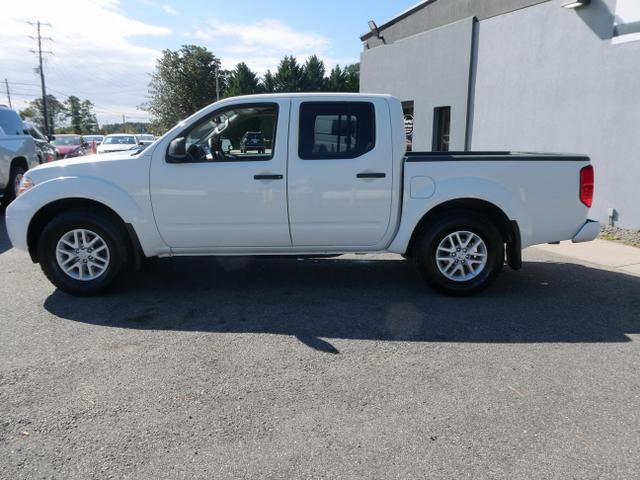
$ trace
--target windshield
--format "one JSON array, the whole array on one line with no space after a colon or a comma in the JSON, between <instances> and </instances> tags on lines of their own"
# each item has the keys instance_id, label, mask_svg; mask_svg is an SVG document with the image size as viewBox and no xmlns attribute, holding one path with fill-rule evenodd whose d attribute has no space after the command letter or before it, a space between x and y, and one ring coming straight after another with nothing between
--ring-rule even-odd
<instances>
[{"instance_id":1,"label":"windshield","mask_svg":"<svg viewBox=\"0 0 640 480\"><path fill-rule=\"evenodd\" d=\"M109 136L105 138L103 143L106 144L132 145L137 144L135 137L127 135L117 136L109 137Z\"/></svg>"},{"instance_id":2,"label":"windshield","mask_svg":"<svg viewBox=\"0 0 640 480\"><path fill-rule=\"evenodd\" d=\"M97 135L90 135L84 137L86 141L90 142L93 141L101 141L103 138L103 136Z\"/></svg>"},{"instance_id":3,"label":"windshield","mask_svg":"<svg viewBox=\"0 0 640 480\"><path fill-rule=\"evenodd\" d=\"M80 145L81 141L81 137L79 136L57 136L52 142L53 145L62 146L67 146Z\"/></svg>"},{"instance_id":4,"label":"windshield","mask_svg":"<svg viewBox=\"0 0 640 480\"><path fill-rule=\"evenodd\" d=\"M139 135L139 137L141 140L150 141L154 141L155 139L156 138L152 135L148 134L141 134L143 135Z\"/></svg>"}]
</instances>

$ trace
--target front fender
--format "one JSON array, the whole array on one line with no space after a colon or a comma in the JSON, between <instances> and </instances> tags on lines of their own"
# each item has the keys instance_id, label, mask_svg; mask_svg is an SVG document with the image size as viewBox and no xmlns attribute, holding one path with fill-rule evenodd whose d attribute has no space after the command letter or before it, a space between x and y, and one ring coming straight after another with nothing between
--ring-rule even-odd
<instances>
[{"instance_id":1,"label":"front fender","mask_svg":"<svg viewBox=\"0 0 640 480\"><path fill-rule=\"evenodd\" d=\"M151 210L148 191L139 191L132 194L115 184L100 178L87 176L67 176L50 179L37 184L10 204L6 212L6 223L9 236L12 243L15 247L24 250L28 249L27 235L30 223L39 210L55 201L62 200L76 199L91 200L102 204L114 211L126 223L131 224L141 240L142 247L146 255L152 254L153 248L145 248L145 244L142 240L146 232L156 231Z\"/></svg>"},{"instance_id":2,"label":"front fender","mask_svg":"<svg viewBox=\"0 0 640 480\"><path fill-rule=\"evenodd\" d=\"M424 216L428 214L431 210L450 201L466 199L482 200L496 206L511 220L517 220L520 232L525 238L531 235L532 223L524 204L525 199L521 198L514 192L497 183L484 178L472 177L450 177L436 183L434 194L429 198L411 198L410 191L410 177L406 182L403 197L403 205L400 225L396 236L388 250L395 253L405 253L415 229Z\"/></svg>"}]
</instances>

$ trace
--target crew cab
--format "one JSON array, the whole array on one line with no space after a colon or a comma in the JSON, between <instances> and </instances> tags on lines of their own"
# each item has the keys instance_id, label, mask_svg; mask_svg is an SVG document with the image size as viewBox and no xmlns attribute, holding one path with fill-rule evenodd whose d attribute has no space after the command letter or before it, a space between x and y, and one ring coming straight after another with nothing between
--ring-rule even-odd
<instances>
[{"instance_id":1,"label":"crew cab","mask_svg":"<svg viewBox=\"0 0 640 480\"><path fill-rule=\"evenodd\" d=\"M128 266L140 266L144 257L280 255L335 255L348 252L395 252L413 260L430 285L449 295L474 295L491 284L506 263L514 269L521 269L521 250L528 246L570 239L577 243L592 240L599 234L599 224L587 219L593 196L593 168L586 156L497 152L407 152L401 101L390 96L367 94L278 94L228 98L201 110L180 123L142 152L92 156L51 163L32 169L23 178L18 199L7 209L6 224L13 246L28 251L54 285L71 294L89 295L101 292ZM222 148L223 140L239 146L246 131L259 132L272 142L264 154Z\"/></svg>"}]
</instances>

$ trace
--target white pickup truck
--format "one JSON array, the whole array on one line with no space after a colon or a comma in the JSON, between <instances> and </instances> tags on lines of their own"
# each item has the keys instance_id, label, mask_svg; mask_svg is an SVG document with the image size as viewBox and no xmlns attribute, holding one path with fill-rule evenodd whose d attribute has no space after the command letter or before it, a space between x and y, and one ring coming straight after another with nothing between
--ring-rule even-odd
<instances>
[{"instance_id":1,"label":"white pickup truck","mask_svg":"<svg viewBox=\"0 0 640 480\"><path fill-rule=\"evenodd\" d=\"M468 296L490 285L506 263L515 269L521 268L521 250L528 246L570 239L577 243L595 239L600 225L587 219L593 196L593 169L588 158L581 156L496 152L406 153L403 115L400 100L389 96L361 94L282 94L230 98L211 105L183 121L143 151L85 157L46 164L29 171L22 180L19 197L7 208L6 223L13 246L26 250L58 289L81 296L102 292L127 266L140 266L144 257L246 255L332 255L350 252L395 252L415 261L428 283L443 293ZM246 132L260 132L254 146Z\"/></svg>"}]
</instances>

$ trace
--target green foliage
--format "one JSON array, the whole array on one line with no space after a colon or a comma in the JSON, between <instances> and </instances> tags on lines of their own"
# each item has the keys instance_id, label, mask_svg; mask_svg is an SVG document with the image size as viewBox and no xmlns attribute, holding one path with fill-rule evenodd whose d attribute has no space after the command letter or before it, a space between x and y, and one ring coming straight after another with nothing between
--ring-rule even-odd
<instances>
[{"instance_id":1,"label":"green foliage","mask_svg":"<svg viewBox=\"0 0 640 480\"><path fill-rule=\"evenodd\" d=\"M220 61L215 55L205 48L194 45L184 45L179 51L164 50L162 56L157 61L155 69L150 78L148 101L140 107L151 113L158 128L162 130L167 130L180 121L206 106L216 101L216 75L219 71L220 98L224 96L228 72L222 72Z\"/></svg>"},{"instance_id":2,"label":"green foliage","mask_svg":"<svg viewBox=\"0 0 640 480\"><path fill-rule=\"evenodd\" d=\"M261 83L262 89L265 93L274 93L275 91L275 82L274 77L271 71L272 70L267 70L267 71L264 76Z\"/></svg>"},{"instance_id":3,"label":"green foliage","mask_svg":"<svg viewBox=\"0 0 640 480\"><path fill-rule=\"evenodd\" d=\"M65 106L53 95L49 94L46 96L47 102L47 109L50 132L53 133L57 125L63 122L66 117L66 111ZM43 133L45 131L44 124L43 102L41 98L36 98L24 109L19 112L22 118L31 120Z\"/></svg>"},{"instance_id":4,"label":"green foliage","mask_svg":"<svg viewBox=\"0 0 640 480\"><path fill-rule=\"evenodd\" d=\"M336 65L331 71L328 80L328 91L333 92L344 92L346 88L346 79L344 73L339 65Z\"/></svg>"},{"instance_id":5,"label":"green foliage","mask_svg":"<svg viewBox=\"0 0 640 480\"><path fill-rule=\"evenodd\" d=\"M259 93L262 90L256 73L252 71L244 62L238 64L234 70L230 73L227 88L224 96L229 97Z\"/></svg>"},{"instance_id":6,"label":"green foliage","mask_svg":"<svg viewBox=\"0 0 640 480\"><path fill-rule=\"evenodd\" d=\"M78 134L87 134L97 130L97 120L93 112L93 104L88 100L81 101L77 96L69 96L64 104L65 108L65 114L70 123L69 131Z\"/></svg>"},{"instance_id":7,"label":"green foliage","mask_svg":"<svg viewBox=\"0 0 640 480\"><path fill-rule=\"evenodd\" d=\"M359 92L360 72L360 63L354 63L356 64L349 65L344 68L343 73L345 78L344 89L343 91L350 92Z\"/></svg>"},{"instance_id":8,"label":"green foliage","mask_svg":"<svg viewBox=\"0 0 640 480\"><path fill-rule=\"evenodd\" d=\"M123 123L106 124L102 125L100 129L100 133L104 135L110 134L121 133L129 133L133 134L138 133L153 133L157 135L165 133L165 131L153 131L151 123L141 122L126 122L126 127L123 127Z\"/></svg>"},{"instance_id":9,"label":"green foliage","mask_svg":"<svg viewBox=\"0 0 640 480\"><path fill-rule=\"evenodd\" d=\"M276 92L298 92L302 91L304 82L304 68L298 64L296 58L292 56L286 56L281 62L274 76L274 84Z\"/></svg>"},{"instance_id":10,"label":"green foliage","mask_svg":"<svg viewBox=\"0 0 640 480\"><path fill-rule=\"evenodd\" d=\"M303 90L307 92L321 92L327 90L327 80L325 77L326 69L323 61L319 59L316 55L312 55L306 62L303 69Z\"/></svg>"}]
</instances>

